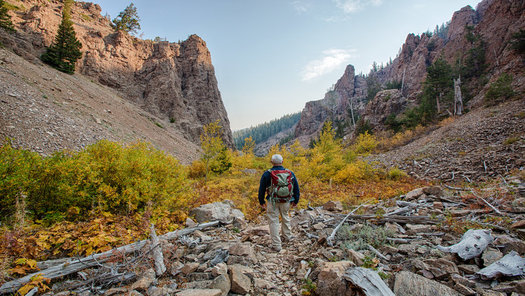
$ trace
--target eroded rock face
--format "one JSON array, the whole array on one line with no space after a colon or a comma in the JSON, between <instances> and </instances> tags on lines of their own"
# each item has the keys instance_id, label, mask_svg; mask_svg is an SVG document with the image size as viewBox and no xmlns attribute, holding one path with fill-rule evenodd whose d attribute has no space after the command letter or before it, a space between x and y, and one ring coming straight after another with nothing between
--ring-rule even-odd
<instances>
[{"instance_id":1,"label":"eroded rock face","mask_svg":"<svg viewBox=\"0 0 525 296\"><path fill-rule=\"evenodd\" d=\"M427 67L431 65L440 57L444 58L449 65L454 65L459 58L464 58L473 45L467 38L468 31L467 26L473 27L472 33L482 38L485 44L486 73L489 73L489 84L497 79L503 72L512 74L515 78L513 82L514 89L518 91L525 89L525 80L517 77L523 77L523 59L508 45L513 33L518 32L525 20L523 12L525 5L525 1L503 1L485 0L480 2L476 10L469 6L462 8L453 14L446 35L408 34L399 54L389 65L374 72L368 73L375 76L381 85L385 86L389 82L397 82L402 83L401 93L409 102L414 101L421 95L422 84L425 80ZM295 136L302 143L309 144L308 140L317 136L324 122L329 120L333 121L346 119L346 123L350 123L348 115L344 116L350 111L349 102L355 103L352 110L360 114L365 108L365 100L358 100L367 95L367 86L364 77L355 75L353 66L349 65L333 90L326 93L325 98L321 100L308 102L303 110L300 121L296 128ZM481 104L487 88L482 85L473 91L474 98L468 102L469 107L476 107ZM375 103L379 110L390 112L389 106L381 104L375 99L369 103ZM366 115L370 116L371 112L379 115L380 111L376 111L371 107L367 107ZM390 114L383 114L377 118L372 116L371 120L379 122ZM353 127L345 129L345 134L352 132ZM399 108L400 113L406 108Z\"/></svg>"},{"instance_id":2,"label":"eroded rock face","mask_svg":"<svg viewBox=\"0 0 525 296\"><path fill-rule=\"evenodd\" d=\"M381 130L385 128L385 123L389 115L396 115L400 113L405 110L408 104L408 100L403 96L400 90L394 89L389 89L378 92L374 99L367 104L362 116L365 121L368 121L371 126L375 129Z\"/></svg>"},{"instance_id":3,"label":"eroded rock face","mask_svg":"<svg viewBox=\"0 0 525 296\"><path fill-rule=\"evenodd\" d=\"M199 137L203 125L219 120L223 128L222 132L223 140L230 147L234 147L228 118L219 91L210 53L204 41L196 35L192 35L186 40L178 43L160 42L139 39L122 32L114 32L110 25L110 21L101 15L100 5L89 3L77 2L72 9L72 19L77 37L81 41L83 56L77 63L77 72L87 75L103 84L119 90L123 96L141 107L146 111L165 120L163 124L175 126L182 131L186 137L194 143L199 143ZM0 40L21 56L37 61L44 48L52 43L60 22L62 3L58 1L27 0L23 5L29 8L26 12L18 11L11 17L19 33L11 37L2 35Z\"/></svg>"},{"instance_id":4,"label":"eroded rock face","mask_svg":"<svg viewBox=\"0 0 525 296\"><path fill-rule=\"evenodd\" d=\"M316 138L325 121L329 120L333 122L352 122L352 109L354 113L354 119L364 109L366 94L366 82L363 76L355 76L355 69L353 65L348 65L343 75L334 86L333 90L327 92L324 98L320 100L307 102L302 112L300 121L298 123L295 130L295 137L304 145L308 144L312 138Z\"/></svg>"}]
</instances>

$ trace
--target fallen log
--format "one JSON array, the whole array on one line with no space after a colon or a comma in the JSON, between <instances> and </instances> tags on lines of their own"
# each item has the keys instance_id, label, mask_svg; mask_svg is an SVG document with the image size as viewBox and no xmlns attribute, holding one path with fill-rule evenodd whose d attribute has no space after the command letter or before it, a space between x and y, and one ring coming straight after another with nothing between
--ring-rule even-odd
<instances>
[{"instance_id":1,"label":"fallen log","mask_svg":"<svg viewBox=\"0 0 525 296\"><path fill-rule=\"evenodd\" d=\"M156 234L155 229L153 224L152 223L150 227L151 235L150 233L151 238L151 242L153 250L152 254L154 261L155 272L157 277L161 276L166 270L166 266L164 264L164 259L161 245L157 235Z\"/></svg>"},{"instance_id":2,"label":"fallen log","mask_svg":"<svg viewBox=\"0 0 525 296\"><path fill-rule=\"evenodd\" d=\"M367 245L369 249L370 250L374 253L380 258L386 261L389 261L388 258L381 253L375 248L371 245L369 244Z\"/></svg>"},{"instance_id":3,"label":"fallen log","mask_svg":"<svg viewBox=\"0 0 525 296\"><path fill-rule=\"evenodd\" d=\"M88 256L83 258L72 258L61 264L27 275L23 277L3 284L0 288L0 294L11 293L16 291L24 285L30 282L32 277L36 275L41 274L44 278L53 279L74 273L84 269L99 265L99 264L142 249L150 240L143 240L105 252ZM161 239L171 240L180 236L189 234L197 230L201 230L207 228L217 226L220 221L212 221L214 222L203 223L191 228L187 228L171 232L160 236Z\"/></svg>"},{"instance_id":4,"label":"fallen log","mask_svg":"<svg viewBox=\"0 0 525 296\"><path fill-rule=\"evenodd\" d=\"M335 236L340 227L344 224L345 220L354 213L365 204L362 204L353 210L348 214L342 220L335 228L332 232L330 236L328 237L326 241L329 246L333 246L333 241L335 238Z\"/></svg>"},{"instance_id":5,"label":"fallen log","mask_svg":"<svg viewBox=\"0 0 525 296\"><path fill-rule=\"evenodd\" d=\"M364 295L369 296L381 295L386 296L396 296L388 286L387 286L376 272L370 269L359 267L351 268L347 269L343 275L344 279L350 282L354 285L362 289Z\"/></svg>"},{"instance_id":6,"label":"fallen log","mask_svg":"<svg viewBox=\"0 0 525 296\"><path fill-rule=\"evenodd\" d=\"M366 215L351 215L347 218L354 220L369 220L375 222L383 223L390 222L395 222L405 224L409 223L410 224L437 224L439 221L431 219L430 216L408 216L394 215L388 216Z\"/></svg>"},{"instance_id":7,"label":"fallen log","mask_svg":"<svg viewBox=\"0 0 525 296\"><path fill-rule=\"evenodd\" d=\"M491 204L486 200L482 197L477 195L474 191L474 190L469 191L477 198L480 199L487 205L495 212L500 215L503 215L501 211L499 211L496 207Z\"/></svg>"}]
</instances>

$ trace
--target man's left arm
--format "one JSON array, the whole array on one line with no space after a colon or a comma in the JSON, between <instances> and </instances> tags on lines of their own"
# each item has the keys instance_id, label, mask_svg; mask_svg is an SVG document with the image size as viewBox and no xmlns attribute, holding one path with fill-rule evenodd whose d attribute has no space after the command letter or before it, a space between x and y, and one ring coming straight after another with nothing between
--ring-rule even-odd
<instances>
[{"instance_id":1,"label":"man's left arm","mask_svg":"<svg viewBox=\"0 0 525 296\"><path fill-rule=\"evenodd\" d=\"M298 203L300 198L300 190L298 182L296 177L294 173L292 173L293 175L293 199L292 203L295 207Z\"/></svg>"}]
</instances>

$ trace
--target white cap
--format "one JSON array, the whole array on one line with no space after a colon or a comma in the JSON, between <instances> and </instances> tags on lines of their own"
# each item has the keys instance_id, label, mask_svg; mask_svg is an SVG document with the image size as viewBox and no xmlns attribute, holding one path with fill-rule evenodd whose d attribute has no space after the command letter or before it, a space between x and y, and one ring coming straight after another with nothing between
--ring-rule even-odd
<instances>
[{"instance_id":1,"label":"white cap","mask_svg":"<svg viewBox=\"0 0 525 296\"><path fill-rule=\"evenodd\" d=\"M282 164L283 160L283 157L279 154L273 154L271 158L271 162L274 164Z\"/></svg>"}]
</instances>

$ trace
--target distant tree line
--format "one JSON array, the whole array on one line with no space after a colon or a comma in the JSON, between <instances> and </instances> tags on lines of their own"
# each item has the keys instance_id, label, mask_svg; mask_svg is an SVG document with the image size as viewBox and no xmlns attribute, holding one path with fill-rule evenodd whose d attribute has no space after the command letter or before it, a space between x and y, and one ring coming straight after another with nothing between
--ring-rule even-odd
<instances>
[{"instance_id":1,"label":"distant tree line","mask_svg":"<svg viewBox=\"0 0 525 296\"><path fill-rule=\"evenodd\" d=\"M238 150L241 150L244 144L245 139L251 137L253 141L257 144L261 143L267 140L272 136L277 134L280 132L290 128L298 122L300 118L301 114L300 112L292 114L286 115L278 119L273 120L256 126L236 131L233 134L235 146Z\"/></svg>"}]
</instances>

